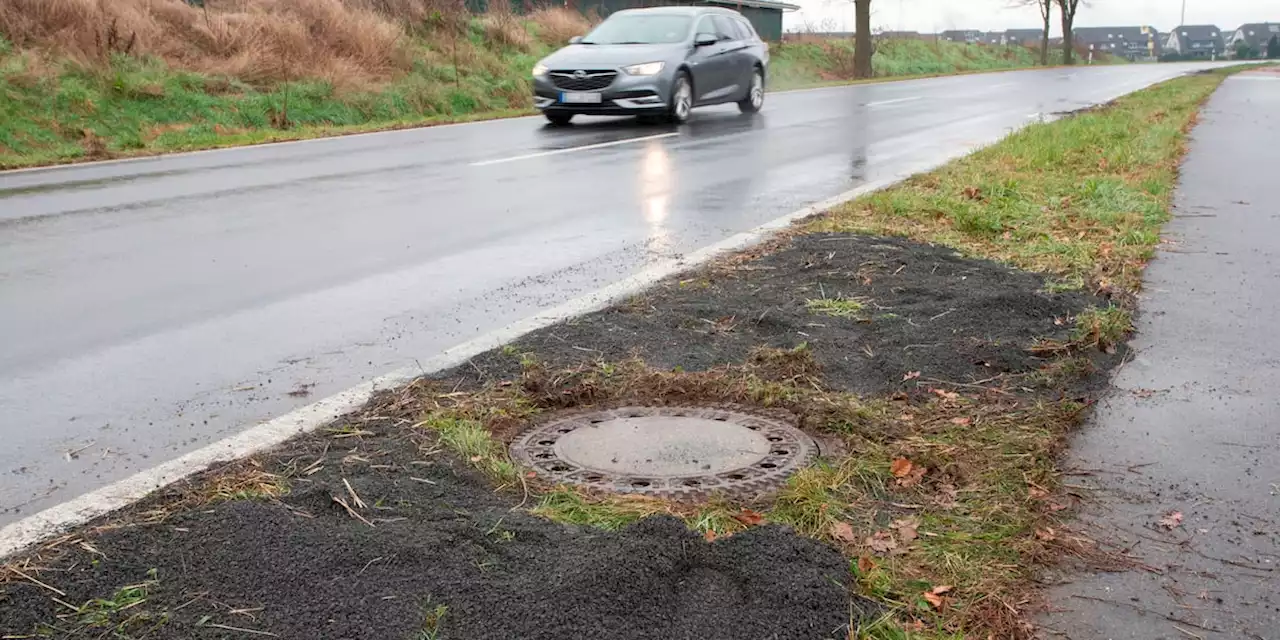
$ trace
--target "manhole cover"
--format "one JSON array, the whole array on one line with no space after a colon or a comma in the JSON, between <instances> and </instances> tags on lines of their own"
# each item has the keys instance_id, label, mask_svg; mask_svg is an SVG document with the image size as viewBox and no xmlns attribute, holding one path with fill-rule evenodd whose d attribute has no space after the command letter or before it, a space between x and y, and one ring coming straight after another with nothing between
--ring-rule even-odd
<instances>
[{"instance_id":1,"label":"manhole cover","mask_svg":"<svg viewBox=\"0 0 1280 640\"><path fill-rule=\"evenodd\" d=\"M817 445L812 439L783 420L757 415L741 408L691 407L626 407L571 414L537 426L521 434L512 445L512 455L548 482L577 484L619 492L652 494L673 497L696 497L716 492L754 495L778 488L786 478L817 456Z\"/></svg>"}]
</instances>

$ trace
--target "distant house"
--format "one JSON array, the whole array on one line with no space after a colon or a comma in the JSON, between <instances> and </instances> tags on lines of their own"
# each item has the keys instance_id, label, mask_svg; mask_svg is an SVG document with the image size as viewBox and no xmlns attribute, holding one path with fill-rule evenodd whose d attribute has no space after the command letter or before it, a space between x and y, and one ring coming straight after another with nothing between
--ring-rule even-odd
<instances>
[{"instance_id":1,"label":"distant house","mask_svg":"<svg viewBox=\"0 0 1280 640\"><path fill-rule=\"evenodd\" d=\"M950 30L946 31L942 31L939 35L942 40L955 42L970 43L976 43L981 42L984 34L978 30Z\"/></svg>"},{"instance_id":2,"label":"distant house","mask_svg":"<svg viewBox=\"0 0 1280 640\"><path fill-rule=\"evenodd\" d=\"M995 46L1002 46L1004 43L1004 36L1003 32L980 32L978 43Z\"/></svg>"},{"instance_id":3,"label":"distant house","mask_svg":"<svg viewBox=\"0 0 1280 640\"><path fill-rule=\"evenodd\" d=\"M1211 58L1220 57L1224 52L1224 42L1223 35L1220 29L1213 25L1184 25L1176 28L1169 34L1164 46L1164 53L1177 55L1184 58Z\"/></svg>"},{"instance_id":4,"label":"distant house","mask_svg":"<svg viewBox=\"0 0 1280 640\"><path fill-rule=\"evenodd\" d=\"M1159 56L1161 52L1160 34L1153 26L1124 26L1120 27L1081 27L1073 30L1074 43L1093 51L1099 51L1133 60L1153 59Z\"/></svg>"},{"instance_id":5,"label":"distant house","mask_svg":"<svg viewBox=\"0 0 1280 640\"><path fill-rule=\"evenodd\" d=\"M885 31L879 34L880 39L908 40L919 40L932 39L932 35L926 35L916 31Z\"/></svg>"},{"instance_id":6,"label":"distant house","mask_svg":"<svg viewBox=\"0 0 1280 640\"><path fill-rule=\"evenodd\" d=\"M1011 46L1039 46L1042 41L1043 33L1042 29L1008 29L1003 34L1003 44Z\"/></svg>"},{"instance_id":7,"label":"distant house","mask_svg":"<svg viewBox=\"0 0 1280 640\"><path fill-rule=\"evenodd\" d=\"M1224 47L1229 54L1233 54L1242 46L1247 46L1259 57L1265 57L1269 42L1272 37L1280 38L1280 23L1254 23L1243 25L1228 36Z\"/></svg>"}]
</instances>

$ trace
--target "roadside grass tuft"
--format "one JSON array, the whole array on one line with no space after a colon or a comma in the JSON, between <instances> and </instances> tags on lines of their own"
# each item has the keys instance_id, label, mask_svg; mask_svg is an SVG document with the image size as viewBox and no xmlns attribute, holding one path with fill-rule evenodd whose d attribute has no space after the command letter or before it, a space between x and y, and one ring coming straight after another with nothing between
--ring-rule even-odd
<instances>
[{"instance_id":1,"label":"roadside grass tuft","mask_svg":"<svg viewBox=\"0 0 1280 640\"><path fill-rule=\"evenodd\" d=\"M806 308L812 313L836 317L858 319L864 319L866 300L859 298L849 298L837 297L835 298L828 298L810 299L806 301Z\"/></svg>"},{"instance_id":2,"label":"roadside grass tuft","mask_svg":"<svg viewBox=\"0 0 1280 640\"><path fill-rule=\"evenodd\" d=\"M1113 305L1101 309L1094 307L1086 310L1078 315L1070 339L1078 345L1098 348L1104 350L1112 349L1122 342L1133 328L1131 312L1126 309Z\"/></svg>"},{"instance_id":3,"label":"roadside grass tuft","mask_svg":"<svg viewBox=\"0 0 1280 640\"><path fill-rule=\"evenodd\" d=\"M432 604L429 599L424 608L424 613L423 628L414 639L417 640L438 640L440 637L441 626L448 611L448 606L441 604Z\"/></svg>"},{"instance_id":4,"label":"roadside grass tuft","mask_svg":"<svg viewBox=\"0 0 1280 640\"><path fill-rule=\"evenodd\" d=\"M1104 108L1091 110L1051 123L1034 124L985 149L896 186L836 208L807 224L806 232L850 232L893 235L952 246L969 255L996 259L1024 269L1050 274L1069 287L1087 284L1098 290L1129 294L1140 289L1142 268L1153 255L1161 225L1168 220L1177 164L1198 107L1232 69L1176 79L1125 97Z\"/></svg>"},{"instance_id":5,"label":"roadside grass tuft","mask_svg":"<svg viewBox=\"0 0 1280 640\"><path fill-rule=\"evenodd\" d=\"M109 637L124 640L148 637L170 620L170 613L153 611L144 606L148 602L149 590L158 584L156 569L147 571L147 580L120 588L108 597L91 599L78 606L60 602L69 611L58 615L58 624L39 625L32 636L21 637L46 637L54 635L65 635L69 637Z\"/></svg>"}]
</instances>

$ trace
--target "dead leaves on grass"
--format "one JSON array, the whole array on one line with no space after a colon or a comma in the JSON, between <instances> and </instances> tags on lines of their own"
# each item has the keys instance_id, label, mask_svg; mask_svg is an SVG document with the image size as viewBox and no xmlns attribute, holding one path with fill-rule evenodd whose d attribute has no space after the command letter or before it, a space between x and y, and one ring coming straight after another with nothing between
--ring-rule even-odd
<instances>
[{"instance_id":1,"label":"dead leaves on grass","mask_svg":"<svg viewBox=\"0 0 1280 640\"><path fill-rule=\"evenodd\" d=\"M945 603L944 595L952 591L953 587L949 585L940 585L933 588L922 593L922 597L935 609L941 609Z\"/></svg>"},{"instance_id":2,"label":"dead leaves on grass","mask_svg":"<svg viewBox=\"0 0 1280 640\"><path fill-rule=\"evenodd\" d=\"M898 458L893 460L890 466L890 472L895 477L895 485L906 488L915 486L919 484L927 471L926 467L916 465L906 458Z\"/></svg>"}]
</instances>

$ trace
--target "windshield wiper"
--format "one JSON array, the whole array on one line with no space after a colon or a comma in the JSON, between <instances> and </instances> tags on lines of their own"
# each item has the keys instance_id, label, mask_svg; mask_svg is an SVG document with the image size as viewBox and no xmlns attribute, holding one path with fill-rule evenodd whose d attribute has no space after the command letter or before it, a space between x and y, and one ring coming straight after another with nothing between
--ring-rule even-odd
<instances>
[{"instance_id":1,"label":"windshield wiper","mask_svg":"<svg viewBox=\"0 0 1280 640\"><path fill-rule=\"evenodd\" d=\"M636 41L625 41L619 42L613 44L622 45L643 45L651 43Z\"/></svg>"}]
</instances>

